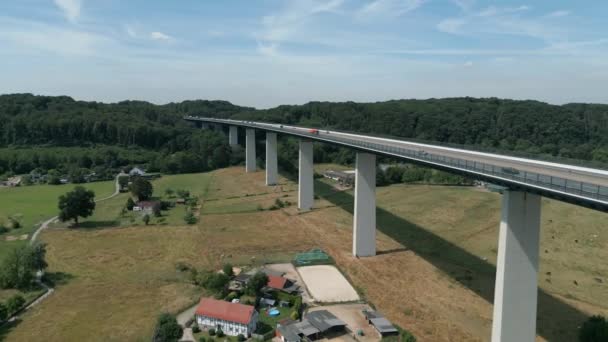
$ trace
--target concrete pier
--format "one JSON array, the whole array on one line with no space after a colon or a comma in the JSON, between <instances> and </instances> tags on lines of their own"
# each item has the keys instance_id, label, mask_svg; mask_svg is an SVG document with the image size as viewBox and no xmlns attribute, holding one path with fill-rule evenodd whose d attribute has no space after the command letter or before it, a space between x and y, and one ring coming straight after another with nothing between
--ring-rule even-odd
<instances>
[{"instance_id":1,"label":"concrete pier","mask_svg":"<svg viewBox=\"0 0 608 342\"><path fill-rule=\"evenodd\" d=\"M256 172L256 157L255 134L255 130L248 128L246 130L246 173Z\"/></svg>"},{"instance_id":2,"label":"concrete pier","mask_svg":"<svg viewBox=\"0 0 608 342\"><path fill-rule=\"evenodd\" d=\"M298 196L298 208L302 211L307 211L311 210L314 202L314 186L313 153L313 145L312 141L300 140L299 145L299 180L298 185L299 189Z\"/></svg>"},{"instance_id":3,"label":"concrete pier","mask_svg":"<svg viewBox=\"0 0 608 342\"><path fill-rule=\"evenodd\" d=\"M232 146L237 146L238 144L238 127L236 126L229 126L229 145Z\"/></svg>"},{"instance_id":4,"label":"concrete pier","mask_svg":"<svg viewBox=\"0 0 608 342\"><path fill-rule=\"evenodd\" d=\"M266 185L276 185L278 182L278 170L277 147L277 133L266 132Z\"/></svg>"},{"instance_id":5,"label":"concrete pier","mask_svg":"<svg viewBox=\"0 0 608 342\"><path fill-rule=\"evenodd\" d=\"M201 122L201 129L209 129L209 125L205 122Z\"/></svg>"},{"instance_id":6,"label":"concrete pier","mask_svg":"<svg viewBox=\"0 0 608 342\"><path fill-rule=\"evenodd\" d=\"M356 158L354 211L353 224L353 255L357 257L366 257L376 255L376 196L375 192L376 186L376 156L373 154L357 152Z\"/></svg>"},{"instance_id":7,"label":"concrete pier","mask_svg":"<svg viewBox=\"0 0 608 342\"><path fill-rule=\"evenodd\" d=\"M514 341L531 342L535 341L537 311L539 242L540 224L540 196L528 193L506 190L503 195L501 220L499 234L497 264L493 316L492 342L503 342Z\"/></svg>"}]
</instances>

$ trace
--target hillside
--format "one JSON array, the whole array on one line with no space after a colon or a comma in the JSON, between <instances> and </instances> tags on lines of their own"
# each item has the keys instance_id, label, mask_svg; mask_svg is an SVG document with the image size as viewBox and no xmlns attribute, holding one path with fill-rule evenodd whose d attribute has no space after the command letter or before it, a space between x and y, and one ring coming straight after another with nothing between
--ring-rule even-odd
<instances>
[{"instance_id":1,"label":"hillside","mask_svg":"<svg viewBox=\"0 0 608 342\"><path fill-rule=\"evenodd\" d=\"M175 173L207 171L240 162L241 157L233 154L224 137L216 132L202 131L181 119L185 115L262 120L384 135L455 145L465 145L471 148L518 154L541 158L571 158L570 162L608 168L608 105L586 104L551 105L535 101L520 101L491 98L456 98L417 100L400 100L372 103L341 103L315 102L294 106L284 106L263 110L237 106L225 101L189 101L159 105L138 101L127 101L109 104L94 102L76 101L66 96L56 97L15 94L0 96L0 175L23 174L38 168L44 171L59 169L64 175L75 168L95 169L98 174L111 175L118 167L144 164L152 171ZM318 162L352 163L353 152L324 145L317 147L314 159ZM286 162L297 154L297 145L285 138L279 152L282 166L287 172L294 167Z\"/></svg>"}]
</instances>

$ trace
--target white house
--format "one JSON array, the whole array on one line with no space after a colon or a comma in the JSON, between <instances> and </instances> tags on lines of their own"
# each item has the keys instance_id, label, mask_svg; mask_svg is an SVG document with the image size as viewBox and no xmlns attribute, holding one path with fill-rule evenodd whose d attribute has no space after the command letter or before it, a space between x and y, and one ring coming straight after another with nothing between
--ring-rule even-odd
<instances>
[{"instance_id":1,"label":"white house","mask_svg":"<svg viewBox=\"0 0 608 342\"><path fill-rule=\"evenodd\" d=\"M241 334L247 337L251 335L256 330L258 321L258 313L253 306L223 301L210 298L202 298L195 313L196 321L201 328L212 328L216 329L220 328L226 335L235 336Z\"/></svg>"},{"instance_id":2,"label":"white house","mask_svg":"<svg viewBox=\"0 0 608 342\"><path fill-rule=\"evenodd\" d=\"M145 174L145 171L139 168L139 167L135 167L129 171L129 175L132 176L141 176Z\"/></svg>"}]
</instances>

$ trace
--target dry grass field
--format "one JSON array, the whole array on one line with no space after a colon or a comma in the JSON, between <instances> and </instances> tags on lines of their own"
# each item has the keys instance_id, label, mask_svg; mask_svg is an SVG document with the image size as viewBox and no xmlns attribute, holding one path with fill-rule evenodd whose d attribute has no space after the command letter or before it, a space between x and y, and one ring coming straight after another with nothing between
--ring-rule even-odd
<instances>
[{"instance_id":1,"label":"dry grass field","mask_svg":"<svg viewBox=\"0 0 608 342\"><path fill-rule=\"evenodd\" d=\"M276 211L251 211L252 206L265 208L277 198L296 203L295 185L285 180L276 187L264 187L264 173L245 174L241 168L230 168L199 176L212 178L208 192L200 194L204 198L201 218L197 226L163 226L72 230L55 229L44 232L41 238L48 243L49 271L62 274L64 279L58 286L56 292L41 305L25 315L19 324L0 333L8 341L149 341L156 315L163 310L175 311L193 302L202 292L190 284L175 270L175 262L186 262L198 267L217 267L227 261L237 265L288 260L295 252L318 246L327 250L358 291L393 321L413 332L420 341L486 341L490 333L500 195L469 188L396 185L378 189L378 257L358 259L351 256L352 212L352 195L348 192L338 192L322 181L316 181L316 193L322 196L311 213L298 214L295 205ZM577 326L587 314L598 313L608 314L608 265L603 261L608 259L608 224L604 214L544 199L543 204L539 309L539 340L574 341Z\"/></svg>"}]
</instances>

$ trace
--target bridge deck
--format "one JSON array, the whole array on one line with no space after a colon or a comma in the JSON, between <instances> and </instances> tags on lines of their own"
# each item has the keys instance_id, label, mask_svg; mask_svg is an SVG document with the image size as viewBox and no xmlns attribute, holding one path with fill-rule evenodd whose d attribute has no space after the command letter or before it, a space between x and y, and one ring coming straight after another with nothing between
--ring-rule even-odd
<instances>
[{"instance_id":1,"label":"bridge deck","mask_svg":"<svg viewBox=\"0 0 608 342\"><path fill-rule=\"evenodd\" d=\"M387 156L395 157L410 162L464 175L471 178L487 181L513 189L518 189L535 193L567 202L603 211L608 211L608 171L583 167L467 150L364 135L325 130L314 133L308 128L259 122L193 117L185 117L189 121L215 123L259 129L352 148Z\"/></svg>"}]
</instances>

